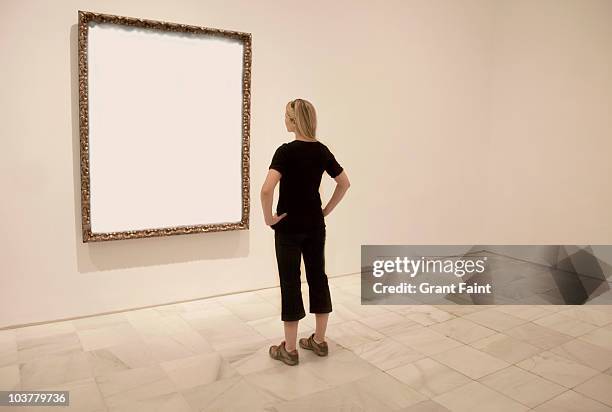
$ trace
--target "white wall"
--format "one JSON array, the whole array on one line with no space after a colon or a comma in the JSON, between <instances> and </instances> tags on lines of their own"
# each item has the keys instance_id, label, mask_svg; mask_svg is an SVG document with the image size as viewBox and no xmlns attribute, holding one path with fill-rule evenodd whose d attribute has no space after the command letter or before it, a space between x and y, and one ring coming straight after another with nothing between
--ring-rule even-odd
<instances>
[{"instance_id":1,"label":"white wall","mask_svg":"<svg viewBox=\"0 0 612 412\"><path fill-rule=\"evenodd\" d=\"M329 276L359 272L361 244L493 244L522 243L565 244L609 242L612 234L608 205L612 199L609 156L612 126L604 111L611 102L610 53L612 40L609 25L612 3L604 1L545 2L437 1L351 1L294 3L278 1L65 1L5 0L0 3L0 84L1 186L4 193L0 203L1 249L0 327L106 312L278 285L272 230L264 226L258 194L275 147L293 137L284 130L284 104L297 96L313 101L319 113L319 138L333 150L353 183L344 201L329 217L326 265ZM251 155L251 230L88 244L81 243L77 105L76 25L78 9L250 32L253 36ZM332 180L325 179L321 192L325 202L332 193Z\"/></svg>"},{"instance_id":2,"label":"white wall","mask_svg":"<svg viewBox=\"0 0 612 412\"><path fill-rule=\"evenodd\" d=\"M485 242L492 244L544 244L563 245L612 243L612 217L611 213L612 187L609 182L612 175L612 123L610 115L612 104L612 2L605 0L515 0L496 2L495 29L492 33L495 46L492 61L490 135L491 141L487 155L489 184Z\"/></svg>"}]
</instances>

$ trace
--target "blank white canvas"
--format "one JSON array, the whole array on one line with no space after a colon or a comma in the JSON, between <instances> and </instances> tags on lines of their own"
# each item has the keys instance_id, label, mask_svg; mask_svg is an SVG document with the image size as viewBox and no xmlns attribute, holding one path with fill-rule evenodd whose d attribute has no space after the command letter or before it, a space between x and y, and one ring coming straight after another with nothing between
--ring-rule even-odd
<instances>
[{"instance_id":1,"label":"blank white canvas","mask_svg":"<svg viewBox=\"0 0 612 412\"><path fill-rule=\"evenodd\" d=\"M242 88L243 46L239 41L209 36L172 33L90 22L88 42L89 145L91 231L100 233L194 225L239 222L242 216Z\"/></svg>"}]
</instances>

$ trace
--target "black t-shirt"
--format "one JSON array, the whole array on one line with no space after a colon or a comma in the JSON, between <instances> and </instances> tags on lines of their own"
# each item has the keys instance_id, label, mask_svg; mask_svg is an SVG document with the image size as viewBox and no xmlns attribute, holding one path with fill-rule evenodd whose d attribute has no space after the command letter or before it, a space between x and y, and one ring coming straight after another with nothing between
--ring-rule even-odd
<instances>
[{"instance_id":1,"label":"black t-shirt","mask_svg":"<svg viewBox=\"0 0 612 412\"><path fill-rule=\"evenodd\" d=\"M277 216L287 212L286 216L277 223L271 226L275 231L290 233L304 232L325 226L319 187L324 171L334 178L344 171L327 146L318 141L309 142L300 140L295 140L278 147L272 159L269 169L274 169L280 172L282 176L280 180L279 197L276 210Z\"/></svg>"}]
</instances>

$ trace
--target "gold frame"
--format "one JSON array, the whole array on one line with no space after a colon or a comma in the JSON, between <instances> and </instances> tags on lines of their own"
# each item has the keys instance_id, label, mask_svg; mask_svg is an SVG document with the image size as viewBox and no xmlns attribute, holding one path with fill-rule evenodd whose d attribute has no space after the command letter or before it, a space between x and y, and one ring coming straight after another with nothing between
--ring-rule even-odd
<instances>
[{"instance_id":1,"label":"gold frame","mask_svg":"<svg viewBox=\"0 0 612 412\"><path fill-rule=\"evenodd\" d=\"M248 33L212 28L136 18L83 11L79 10L78 15L79 120L81 183L81 205L83 242L116 240L223 231L249 229L250 190L249 166L250 162L250 109L252 49L251 50L252 34ZM87 57L88 41L88 25L90 21L115 24L173 32L182 32L225 37L242 41L243 45L242 106L242 217L240 222L159 228L130 231L102 233L91 233L90 200L89 153L88 71L88 61Z\"/></svg>"}]
</instances>

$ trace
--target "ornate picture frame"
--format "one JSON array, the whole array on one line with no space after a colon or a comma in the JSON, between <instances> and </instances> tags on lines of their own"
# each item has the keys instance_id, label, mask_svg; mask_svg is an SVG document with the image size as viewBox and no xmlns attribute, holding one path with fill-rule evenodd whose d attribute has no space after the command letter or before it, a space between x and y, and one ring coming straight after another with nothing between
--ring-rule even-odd
<instances>
[{"instance_id":1,"label":"ornate picture frame","mask_svg":"<svg viewBox=\"0 0 612 412\"><path fill-rule=\"evenodd\" d=\"M250 189L249 167L250 163L250 129L252 38L250 33L106 14L78 10L78 78L81 187L82 242L93 242L224 231L249 229ZM130 193L129 199L106 189L121 185L124 178L129 179L124 168L114 172L109 170L125 163L132 163L132 158L112 164L115 159L103 158L104 153L118 153L107 148L102 150L103 143L108 145L107 135L115 139L116 134L106 131L111 129L104 129L106 135L98 130L103 118L114 127L114 121L109 122L108 107L109 98L95 106L97 111L103 114L95 118L95 141L90 140L92 136L91 114L93 100L98 97L90 95L91 86L90 47L90 27L100 26L129 31L135 30L144 33L154 33L172 36L186 36L193 42L204 41L221 41L234 44L232 61L238 61L236 47L242 47L242 78L229 77L227 81L234 91L241 89L241 102L217 105L229 108L227 117L232 122L218 121L216 127L220 130L231 130L232 139L237 135L240 141L241 153L234 158L239 161L224 162L215 157L215 152L205 150L201 155L202 166L211 163L221 165L229 163L229 173L219 170L212 173L209 169L206 176L212 184L210 189L199 187L179 179L194 197L187 196L186 199L196 199L200 204L192 206L190 213L179 213L175 221L180 222L184 216L196 217L199 210L210 206L210 216L236 216L236 219L230 218L221 221L203 222L182 222L178 224L164 224L160 226L148 227L147 222L169 222L168 216L174 216L168 205L176 205L176 210L183 210L186 203L192 204L197 202L179 199L159 196L160 202L146 201L154 207L159 203L159 211L168 214L161 218L157 219L155 212L142 205L135 205L134 199L138 199L139 193L136 187L134 192L123 189L117 193ZM122 226L116 227L109 223L116 216L131 222L129 216L135 216L140 219L142 213L147 219L138 220L140 226L132 227ZM224 204L212 206L215 199L221 197L220 193L224 193L226 198L231 200L231 208ZM226 152L233 151L231 139L224 139L224 135L213 136L217 141L227 145ZM232 176L231 184L217 183L217 179L226 175ZM204 92L194 97L210 97L211 101L208 107L215 108L214 92L211 97ZM212 116L220 117L212 110L204 124L214 123ZM103 175L115 176L116 184L101 179ZM135 158L133 167L139 171L138 178L148 174L138 167ZM241 109L241 124L239 128L233 121ZM210 58L204 64L213 66L219 59ZM161 158L152 161L149 157L148 162L154 165L166 160ZM93 89L107 91L109 82L106 84ZM197 162L191 157L184 162L193 166ZM92 143L95 147L95 161L92 166ZM202 142L197 134L190 139L195 142ZM187 54L200 56L205 53L191 51ZM100 67L108 67L117 63L109 61ZM126 131L126 135L144 139L135 133L130 134ZM232 199L242 198L239 207ZM132 207L131 215L121 213ZM230 73L238 73L239 68L234 67ZM173 164L181 165L174 155ZM241 188L232 187L240 180ZM105 170L99 172L100 164L104 164ZM216 88L217 95L227 97ZM193 109L193 101L188 102L189 108ZM100 201L102 191L107 196ZM179 103L173 100L171 108ZM150 87L160 88L159 83ZM167 187L175 187L171 181ZM187 150L185 155L190 155L191 150ZM143 187L152 187L153 182ZM113 193L112 198L108 198L108 193ZM233 167L240 167L240 173ZM234 147L238 150L238 141ZM95 205L92 216L92 204ZM225 72L219 68L218 73ZM179 42L172 37L171 41ZM177 75L171 78L176 81ZM146 151L143 158L149 155ZM138 103L134 103L134 107L138 107ZM231 122L232 126L224 126ZM92 173L94 184L92 188Z\"/></svg>"}]
</instances>

